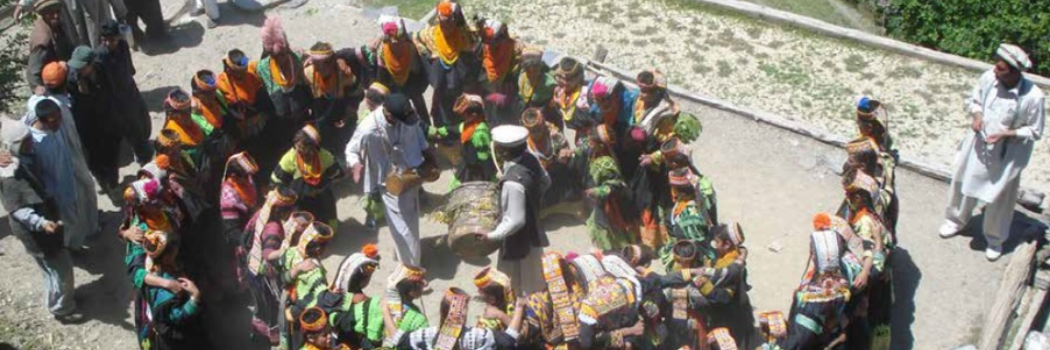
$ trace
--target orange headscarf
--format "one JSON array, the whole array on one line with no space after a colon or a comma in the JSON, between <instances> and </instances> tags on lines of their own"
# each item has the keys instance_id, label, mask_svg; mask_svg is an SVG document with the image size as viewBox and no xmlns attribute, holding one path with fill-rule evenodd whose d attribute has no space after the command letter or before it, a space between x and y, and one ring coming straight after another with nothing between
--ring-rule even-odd
<instances>
[{"instance_id":1,"label":"orange headscarf","mask_svg":"<svg viewBox=\"0 0 1050 350\"><path fill-rule=\"evenodd\" d=\"M400 41L396 43L382 43L382 56L383 62L388 72L392 75L395 82L399 85L404 85L408 78L411 71L412 56L411 47L411 43L407 41Z\"/></svg>"},{"instance_id":2,"label":"orange headscarf","mask_svg":"<svg viewBox=\"0 0 1050 350\"><path fill-rule=\"evenodd\" d=\"M201 143L204 138L204 134L200 127L192 121L187 116L180 122L178 118L173 118L169 117L165 124L164 128L173 130L178 135L182 145L189 147L195 147Z\"/></svg>"},{"instance_id":3,"label":"orange headscarf","mask_svg":"<svg viewBox=\"0 0 1050 350\"><path fill-rule=\"evenodd\" d=\"M513 59L513 54L515 46L514 40L510 39L505 39L489 45L484 45L483 60L484 67L490 82L500 82L507 74L510 70Z\"/></svg>"},{"instance_id":4,"label":"orange headscarf","mask_svg":"<svg viewBox=\"0 0 1050 350\"><path fill-rule=\"evenodd\" d=\"M467 43L463 35L461 28L454 24L447 26L448 32L444 26L439 24L434 27L434 41L438 55L445 64L450 66L457 62L461 51Z\"/></svg>"}]
</instances>

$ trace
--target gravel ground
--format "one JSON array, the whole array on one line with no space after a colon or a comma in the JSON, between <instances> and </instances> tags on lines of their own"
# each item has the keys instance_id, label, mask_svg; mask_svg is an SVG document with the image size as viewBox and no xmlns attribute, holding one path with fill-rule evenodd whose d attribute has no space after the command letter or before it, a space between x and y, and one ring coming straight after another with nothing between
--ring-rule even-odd
<instances>
[{"instance_id":1,"label":"gravel ground","mask_svg":"<svg viewBox=\"0 0 1050 350\"><path fill-rule=\"evenodd\" d=\"M693 105L685 106L705 122L705 135L693 146L695 161L714 181L719 192L720 218L742 222L752 253L749 263L752 302L756 310L789 310L791 289L796 285L808 253L807 240L811 217L816 211L836 209L842 195L834 170L843 161L841 150L731 114ZM982 258L983 240L964 237L942 242L934 233L941 217L946 185L903 170L898 183L902 206L899 234L902 249L893 263L898 287L895 314L896 348L944 349L972 342L996 289L1005 262L988 263ZM116 208L102 199L110 230L89 242L91 252L76 259L77 299L91 320L80 326L63 326L51 321L42 308L40 274L5 224L0 225L0 274L7 282L0 285L0 341L29 349L136 349L129 308L132 293L123 271L123 248L111 233L117 219ZM263 15L239 13L224 5L225 15L220 27L207 30L193 21L176 29L174 45L135 56L141 86L154 113L156 128L162 96L173 86L186 86L190 73L201 68L219 69L219 58L230 48L239 47L253 54L259 53L258 31ZM327 40L338 46L359 45L377 34L376 26L357 9L335 0L314 0L299 9L273 11L283 18L293 47L305 47L317 40ZM338 187L340 229L324 262L332 272L342 257L359 249L362 244L376 242L385 258L370 293L377 293L385 276L393 270L393 243L386 228L372 234L361 229L364 216L358 187L345 182ZM422 222L425 247L424 256L433 289L439 292L452 285L471 289L472 275L495 259L463 262L436 244L447 228L426 218ZM553 249L564 252L589 250L584 227L570 219L558 219L547 222ZM429 317L437 319L437 303L442 293L430 293L422 302ZM441 182L426 185L437 204L449 178L447 171ZM217 334L226 348L245 349L229 334ZM551 19L573 9L554 8ZM131 175L138 167L129 164L121 173ZM765 248L773 243L783 246L778 253ZM590 52L592 47L580 46L575 52ZM967 291L947 297L944 291Z\"/></svg>"},{"instance_id":2,"label":"gravel ground","mask_svg":"<svg viewBox=\"0 0 1050 350\"><path fill-rule=\"evenodd\" d=\"M465 9L509 21L511 31L530 42L589 58L600 45L609 50L607 62L624 69L637 70L654 67L665 73L670 83L692 91L756 110L764 110L832 133L851 137L855 135L853 105L861 95L873 96L885 102L890 115L890 128L904 157L944 169L950 168L958 141L969 131L969 118L962 107L980 73L878 50L796 29L700 6L690 0L540 0L524 1L464 0ZM1050 185L1050 142L1040 142L1022 181L1026 187L1047 189Z\"/></svg>"}]
</instances>

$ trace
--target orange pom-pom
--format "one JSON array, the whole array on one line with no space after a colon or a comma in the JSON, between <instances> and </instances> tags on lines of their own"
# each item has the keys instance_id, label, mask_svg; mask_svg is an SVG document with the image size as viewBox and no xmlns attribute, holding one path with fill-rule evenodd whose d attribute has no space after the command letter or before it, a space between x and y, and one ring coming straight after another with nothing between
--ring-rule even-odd
<instances>
[{"instance_id":1,"label":"orange pom-pom","mask_svg":"<svg viewBox=\"0 0 1050 350\"><path fill-rule=\"evenodd\" d=\"M162 154L157 156L156 155L155 162L159 169L166 170L170 167L170 158L166 155Z\"/></svg>"},{"instance_id":2,"label":"orange pom-pom","mask_svg":"<svg viewBox=\"0 0 1050 350\"><path fill-rule=\"evenodd\" d=\"M367 257L373 259L377 257L379 252L378 253L378 248L373 244L366 244L362 249L362 253Z\"/></svg>"},{"instance_id":3,"label":"orange pom-pom","mask_svg":"<svg viewBox=\"0 0 1050 350\"><path fill-rule=\"evenodd\" d=\"M819 230L825 230L831 228L831 219L828 213L821 212L817 214L813 217L813 225L814 229Z\"/></svg>"}]
</instances>

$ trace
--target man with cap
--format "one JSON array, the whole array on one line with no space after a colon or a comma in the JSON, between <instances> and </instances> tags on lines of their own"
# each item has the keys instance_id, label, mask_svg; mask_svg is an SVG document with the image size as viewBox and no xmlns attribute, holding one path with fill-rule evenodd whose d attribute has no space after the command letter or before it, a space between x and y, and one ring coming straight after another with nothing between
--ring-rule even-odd
<instances>
[{"instance_id":1,"label":"man with cap","mask_svg":"<svg viewBox=\"0 0 1050 350\"><path fill-rule=\"evenodd\" d=\"M136 71L128 42L124 40L119 29L119 24L114 20L110 20L102 25L100 46L95 49L96 59L101 69L102 74L109 84L114 100L113 112L116 126L120 134L132 147L136 160L141 166L151 161L153 153L149 139L151 131L151 123L148 109L134 78Z\"/></svg>"},{"instance_id":2,"label":"man with cap","mask_svg":"<svg viewBox=\"0 0 1050 350\"><path fill-rule=\"evenodd\" d=\"M75 312L73 266L69 252L63 245L62 225L53 198L46 193L40 179L22 166L19 157L32 148L32 140L29 136L29 129L23 123L4 118L0 130L0 198L4 209L8 212L11 229L14 234L22 243L28 254L32 256L45 276L44 286L48 310L59 320L63 322L76 321L83 316Z\"/></svg>"},{"instance_id":3,"label":"man with cap","mask_svg":"<svg viewBox=\"0 0 1050 350\"><path fill-rule=\"evenodd\" d=\"M61 181L50 183L56 186L63 185L64 191L53 191L54 187L44 187L50 193L61 193L65 196L73 197L72 202L65 203L69 206L60 206L65 227L65 240L67 247L76 251L82 250L85 237L99 233L97 196L94 190L95 182L88 168L80 137L74 124L69 95L65 92L68 67L64 62L51 62L44 67L43 74L46 90L45 95L34 95L29 98L27 114L22 118L22 122L33 129L33 136L42 139L47 134L55 139L57 148L69 154L71 177L63 177ZM33 126L43 119L56 120L55 129L48 131L38 130ZM52 158L45 157L51 164Z\"/></svg>"},{"instance_id":4,"label":"man with cap","mask_svg":"<svg viewBox=\"0 0 1050 350\"><path fill-rule=\"evenodd\" d=\"M73 112L75 124L87 154L88 167L99 183L103 193L115 194L111 191L118 186L119 157L121 140L113 115L115 103L110 86L95 58L95 53L91 48L82 45L75 49L72 57L67 63L72 72L69 91L73 101Z\"/></svg>"},{"instance_id":5,"label":"man with cap","mask_svg":"<svg viewBox=\"0 0 1050 350\"><path fill-rule=\"evenodd\" d=\"M419 221L420 170L427 167L430 150L421 127L419 117L410 105L409 99L403 93L394 93L387 97L383 105L361 120L346 148L345 155L355 182L363 181L365 194L381 189L384 204L386 208L386 218L397 248L397 258L404 264L420 266L421 260Z\"/></svg>"},{"instance_id":6,"label":"man with cap","mask_svg":"<svg viewBox=\"0 0 1050 350\"><path fill-rule=\"evenodd\" d=\"M986 258L991 261L997 260L1002 254L1002 244L1007 240L1020 184L1020 175L1030 160L1035 142L1041 138L1045 121L1044 95L1040 88L1024 76L1023 72L1031 68L1031 61L1022 49L1010 44L1001 44L996 53L997 62L994 68L982 75L967 102L972 119L973 132L964 139L956 158L945 221L940 228L940 235L945 238L955 236L965 227L979 202L985 204L983 226L983 232L987 241Z\"/></svg>"},{"instance_id":7,"label":"man with cap","mask_svg":"<svg viewBox=\"0 0 1050 350\"><path fill-rule=\"evenodd\" d=\"M29 39L29 57L26 72L26 80L33 91L38 95L43 95L46 91L44 80L42 75L44 67L49 63L68 60L71 56L77 39L71 32L63 16L65 9L62 0L37 0L33 7L38 16L34 23Z\"/></svg>"},{"instance_id":8,"label":"man with cap","mask_svg":"<svg viewBox=\"0 0 1050 350\"><path fill-rule=\"evenodd\" d=\"M119 19L125 18L127 11L123 0L50 0L64 4L68 18L62 20L69 24L67 28L75 45L89 45L93 47L99 46L100 31L101 25L107 20L113 19L113 13ZM19 0L19 7L29 7L38 8L41 2L48 2L49 0Z\"/></svg>"},{"instance_id":9,"label":"man with cap","mask_svg":"<svg viewBox=\"0 0 1050 350\"><path fill-rule=\"evenodd\" d=\"M497 165L502 162L502 177L499 183L501 193L500 198L502 216L497 227L483 238L502 242L497 269L510 277L513 290L529 293L540 291L545 288L542 270L542 262L543 248L549 244L543 227L539 220L540 209L544 193L550 186L550 179L540 163L532 153L527 152L526 139L529 133L528 129L514 125L503 125L493 129L493 139L498 157Z\"/></svg>"}]
</instances>

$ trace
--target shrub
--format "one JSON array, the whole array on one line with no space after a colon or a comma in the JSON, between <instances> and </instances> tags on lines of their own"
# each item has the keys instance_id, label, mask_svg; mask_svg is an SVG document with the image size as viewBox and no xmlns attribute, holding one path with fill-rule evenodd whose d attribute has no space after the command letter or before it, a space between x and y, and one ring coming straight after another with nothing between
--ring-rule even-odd
<instances>
[{"instance_id":1,"label":"shrub","mask_svg":"<svg viewBox=\"0 0 1050 350\"><path fill-rule=\"evenodd\" d=\"M1034 72L1043 75L1050 73L1050 0L963 0L941 1L919 0L897 0L887 12L886 27L888 34L898 39L939 50L983 61L990 61L998 45L1003 42L1013 43L1025 49L1034 64Z\"/></svg>"},{"instance_id":2,"label":"shrub","mask_svg":"<svg viewBox=\"0 0 1050 350\"><path fill-rule=\"evenodd\" d=\"M0 47L0 112L8 111L11 106L19 106L25 92L24 71L27 60L27 36L25 28L9 28L7 33L2 33L2 47ZM15 0L0 0L0 8L13 4ZM28 19L14 25L26 26Z\"/></svg>"}]
</instances>

